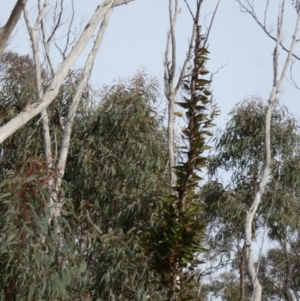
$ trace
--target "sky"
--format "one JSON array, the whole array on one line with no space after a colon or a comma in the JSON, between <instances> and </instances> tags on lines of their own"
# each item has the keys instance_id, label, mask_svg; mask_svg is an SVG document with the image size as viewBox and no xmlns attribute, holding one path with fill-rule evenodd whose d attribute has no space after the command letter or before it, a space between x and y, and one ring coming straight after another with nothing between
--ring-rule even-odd
<instances>
[{"instance_id":1,"label":"sky","mask_svg":"<svg viewBox=\"0 0 300 301\"><path fill-rule=\"evenodd\" d=\"M255 95L267 100L272 87L272 54L275 44L259 27L250 16L240 11L239 4L234 0L221 0L209 41L210 60L208 64L208 70L214 72L224 66L214 77L212 87L215 99L222 113L218 119L218 125L223 128L230 110L245 97ZM165 50L166 38L168 27L168 0L136 0L126 5L115 8L94 66L92 77L92 83L99 87L110 84L119 78L127 78L133 75L140 69L144 69L148 74L157 78L163 90L163 55ZM179 0L179 5L182 9L176 27L178 67L180 67L185 57L191 32L191 17L183 0ZM299 91L286 82L280 96L280 101L286 105L293 114L300 118ZM22 20L17 26L17 29L9 46L11 50L22 53L31 53L28 36L25 30L25 24ZM74 0L77 24L84 24L102 0ZM285 38L284 42L288 47L296 14L287 0L284 34ZM7 0L0 0L0 24L4 23L15 1ZM202 10L202 21L208 23L217 0L205 0ZM272 1L269 11L267 23L268 27L275 28L279 1ZM262 17L266 0L256 0L255 3L258 14ZM74 67L81 67L84 63L88 50L84 52ZM300 62L295 62L294 69L294 79L299 78ZM29 0L28 10L34 9L36 1ZM282 61L287 54L282 51L280 57ZM193 7L194 0L189 0L189 4Z\"/></svg>"}]
</instances>

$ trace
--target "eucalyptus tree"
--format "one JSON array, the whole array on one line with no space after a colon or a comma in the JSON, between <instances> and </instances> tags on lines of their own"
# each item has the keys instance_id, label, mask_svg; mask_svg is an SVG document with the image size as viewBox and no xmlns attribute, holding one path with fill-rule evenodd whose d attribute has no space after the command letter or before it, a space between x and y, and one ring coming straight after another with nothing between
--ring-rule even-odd
<instances>
[{"instance_id":1,"label":"eucalyptus tree","mask_svg":"<svg viewBox=\"0 0 300 301\"><path fill-rule=\"evenodd\" d=\"M262 257L261 262L260 277L262 281L264 288L263 294L265 299L271 300L276 297L279 299L290 301L295 300L299 300L299 291L300 293L299 278L300 275L299 270L299 257L292 251L290 251L281 246L282 247L269 249L267 253Z\"/></svg>"},{"instance_id":2,"label":"eucalyptus tree","mask_svg":"<svg viewBox=\"0 0 300 301\"><path fill-rule=\"evenodd\" d=\"M299 257L292 252L285 253L282 248L271 248L260 258L260 264L259 275L263 288L262 296L263 300L286 300L290 301L299 299ZM239 272L239 258L235 256L230 270L219 275L211 278L203 285L204 300L211 300L208 298L218 298L222 300L232 300L236 301L245 300L249 300L251 296L251 287L249 279L245 283L245 288L244 299L241 299L240 294L240 280L238 276ZM286 268L286 262L288 256L289 269ZM288 290L286 285L289 280L290 284Z\"/></svg>"},{"instance_id":3,"label":"eucalyptus tree","mask_svg":"<svg viewBox=\"0 0 300 301\"><path fill-rule=\"evenodd\" d=\"M50 177L55 176L55 171L48 168L44 155L43 133L40 124L41 118L35 117L21 129L17 134L13 135L2 144L3 154L1 158L0 209L0 255L1 277L0 292L1 300L54 300L61 297L72 299L81 293L73 290L75 281L80 284L83 280L81 276L85 269L85 260L78 245L74 244L76 237L76 227L71 227L70 224L76 216L72 210L73 206L71 198L66 197L67 185L63 182L58 192L65 204L63 216L59 217L55 225L46 225L49 218L49 212L48 207L50 200L47 184ZM34 70L34 61L28 56L23 56L7 52L2 56L0 65L1 73L0 104L1 110L0 117L1 123L13 117L21 110L30 96L34 97L37 93ZM49 108L49 127L54 138L51 142L53 149L59 149L63 132L61 124L67 116L67 111L75 92L76 81L80 81L81 73L74 71L62 86L58 96ZM85 111L85 101L87 97L87 90L82 95L82 101L75 117L77 121ZM43 84L47 83L48 74L44 69L42 74ZM59 229L63 236L59 236L55 229ZM57 249L59 241L61 248Z\"/></svg>"},{"instance_id":4,"label":"eucalyptus tree","mask_svg":"<svg viewBox=\"0 0 300 301\"><path fill-rule=\"evenodd\" d=\"M34 70L34 61L27 55L18 55L17 53L5 52L0 61L0 75L1 79L0 92L0 122L4 123L17 115L31 98L37 96L35 71ZM46 162L45 156L43 159L43 154L45 149L43 141L42 120L38 115L22 128L18 133L13 135L2 144L1 148L3 151L1 163L4 167L11 169L18 165L20 165L30 157L39 156L42 161ZM58 95L55 100L50 106L48 110L48 120L51 136L51 149L55 154L53 164L54 167L57 160L57 156L62 144L62 140L64 132L64 126L68 117L68 111L73 99L77 85L81 82L82 71L73 70L66 79L61 87ZM87 86L81 96L80 103L74 116L75 119L82 117L87 108L92 96ZM51 75L43 68L41 72L42 85L47 85L48 79Z\"/></svg>"},{"instance_id":5,"label":"eucalyptus tree","mask_svg":"<svg viewBox=\"0 0 300 301\"><path fill-rule=\"evenodd\" d=\"M164 294L158 288L153 271L149 271L149 262L142 256L138 242L138 237L149 226L152 214L161 206L161 197L167 193L169 178L167 164L167 151L165 133L161 118L153 106L158 97L156 80L148 80L144 75L139 74L128 83L123 82L104 90L100 95L99 103L86 110L83 100L74 118L74 135L70 145L70 150L66 167L65 180L59 190L59 194L64 203L62 214L51 225L47 222L49 215L47 208L50 196L47 189L47 163L44 158L43 139L41 128L30 133L26 146L22 146L28 136L28 131L37 126L37 118L27 125L5 142L5 162L11 162L10 170L1 184L0 247L0 264L2 268L0 291L4 300L32 300L36 299L51 300L63 298L67 300L89 300L89 298L100 300L143 300L150 294L157 300L164 299ZM66 82L62 87L58 98L49 108L49 121L51 132L56 133L58 150L63 132L60 124L67 116L68 107L73 98L75 82ZM9 111L9 104L4 108ZM17 89L21 94L23 89ZM55 169L49 171L55 174ZM12 93L9 97L17 96Z\"/></svg>"},{"instance_id":6,"label":"eucalyptus tree","mask_svg":"<svg viewBox=\"0 0 300 301\"><path fill-rule=\"evenodd\" d=\"M128 82L121 82L104 90L101 96L101 102L82 119L74 124L75 137L71 141L70 150L65 178L72 186L71 193L76 211L79 215L80 223L78 227L78 240L88 254L88 272L91 276L90 285L91 294L95 300L145 300L150 293L157 300L163 300L164 294L157 294L157 285L154 281L155 275L149 271L149 262L142 257L138 243L138 238L150 224L152 214L161 207L161 197L167 193L169 177L167 166L167 151L164 127L157 110L153 106L158 99L157 88L157 82L140 73ZM87 235L90 230L95 239L91 241Z\"/></svg>"},{"instance_id":7,"label":"eucalyptus tree","mask_svg":"<svg viewBox=\"0 0 300 301\"><path fill-rule=\"evenodd\" d=\"M245 246L245 252L248 272L251 277L251 282L253 286L253 294L250 300L257 301L261 301L262 290L255 267L253 258L252 241L253 234L252 227L256 212L261 203L262 196L265 190L271 170L271 141L270 122L275 105L278 99L278 95L286 78L288 67L289 69L292 63L292 59L295 54L296 45L299 41L300 19L300 9L298 1L292 1L293 9L295 13L294 22L294 28L291 34L291 41L289 47L284 47L283 42L284 20L286 17L286 0L279 1L279 4L276 28L276 33L273 37L271 32L267 30L266 25L268 13L268 10L270 2L266 1L263 20L258 19L257 12L256 13L254 1L244 0L237 0L243 10L250 14L265 32L270 37L275 41L275 45L273 55L273 65L272 86L268 100L268 109L266 113L265 124L265 155L264 168L261 174L259 174L260 181L255 196L251 205L246 212L245 227L244 227L246 243ZM279 54L282 48L287 53L280 71L279 66Z\"/></svg>"},{"instance_id":8,"label":"eucalyptus tree","mask_svg":"<svg viewBox=\"0 0 300 301\"><path fill-rule=\"evenodd\" d=\"M233 268L229 271L220 273L217 277L211 277L209 282L205 283L202 290L204 294L204 298L201 300L212 300L214 299L228 301L240 301L240 294L239 289L240 291L239 280L236 272ZM246 300L248 299L243 299Z\"/></svg>"},{"instance_id":9,"label":"eucalyptus tree","mask_svg":"<svg viewBox=\"0 0 300 301\"><path fill-rule=\"evenodd\" d=\"M206 216L209 221L217 220L217 223L212 223L214 236L210 239L214 246L218 246L221 254L230 254L235 249L239 257L240 291L241 301L245 296L244 284L247 277L244 270L245 262L245 251L244 216L256 193L259 188L259 177L264 167L264 146L265 126L264 119L268 107L261 99L253 97L242 102L230 113L231 118L228 122L224 131L220 132L216 142L216 152L210 160L209 171L212 176L212 181L203 188L204 200L207 206ZM262 203L256 213L256 218L252 225L253 239L260 243L258 236L266 229L269 239L278 242L282 247L283 253L286 239L299 230L298 213L300 209L299 198L299 182L300 178L299 167L299 151L300 143L299 122L283 107L277 104L271 117L271 129L272 133L271 140L271 172L262 199ZM224 170L229 173L230 179L227 185L220 181L220 173ZM259 273L260 264L258 260L255 270ZM293 252L290 247L287 252ZM288 261L284 261L284 266Z\"/></svg>"},{"instance_id":10,"label":"eucalyptus tree","mask_svg":"<svg viewBox=\"0 0 300 301\"><path fill-rule=\"evenodd\" d=\"M67 186L63 184L59 192L65 203L64 215L58 218L55 227L49 227L47 222L49 217L45 212L49 201L49 196L45 182L45 173L46 165L42 164L41 157L27 159L22 165L7 173L5 178L0 185L1 192L0 207L0 265L1 269L0 280L0 300L74 300L73 296L77 297L84 293L83 285L84 281L83 273L87 268L79 246L74 243L76 238L76 228L72 227L66 218L74 215L72 209L72 201L66 195Z\"/></svg>"}]
</instances>

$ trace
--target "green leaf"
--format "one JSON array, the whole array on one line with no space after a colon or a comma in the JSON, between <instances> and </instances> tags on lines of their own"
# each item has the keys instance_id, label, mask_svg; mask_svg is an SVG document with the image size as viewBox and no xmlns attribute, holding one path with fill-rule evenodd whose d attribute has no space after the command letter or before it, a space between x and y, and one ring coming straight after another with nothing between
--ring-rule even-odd
<instances>
[{"instance_id":1,"label":"green leaf","mask_svg":"<svg viewBox=\"0 0 300 301\"><path fill-rule=\"evenodd\" d=\"M174 112L173 114L179 117L182 117L182 113L178 111L179 112Z\"/></svg>"}]
</instances>

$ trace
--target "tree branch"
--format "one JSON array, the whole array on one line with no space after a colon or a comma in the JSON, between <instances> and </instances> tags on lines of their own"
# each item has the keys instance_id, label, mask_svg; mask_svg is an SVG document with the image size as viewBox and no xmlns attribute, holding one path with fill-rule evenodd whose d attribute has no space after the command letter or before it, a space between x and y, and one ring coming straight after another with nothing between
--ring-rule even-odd
<instances>
[{"instance_id":1,"label":"tree branch","mask_svg":"<svg viewBox=\"0 0 300 301\"><path fill-rule=\"evenodd\" d=\"M6 24L1 28L0 29L0 57L1 57L5 48L7 42L21 15L22 11L25 6L27 2L27 0L18 0L14 7L8 20Z\"/></svg>"},{"instance_id":2,"label":"tree branch","mask_svg":"<svg viewBox=\"0 0 300 301\"><path fill-rule=\"evenodd\" d=\"M264 24L260 21L255 13L254 8L249 2L248 0L247 3L249 5L250 9L244 5L241 1L242 0L236 0L241 6L244 11L244 12L248 13L252 16L255 21L260 27L267 35L270 38L274 41L276 42L277 40L277 38L272 35L270 31L267 30L266 25L266 20L265 20L268 7L269 1L267 1L266 10L265 8L264 17ZM289 52L289 49L285 47L281 41L279 44L281 47L285 52ZM300 60L300 56L299 56L294 53L291 55L298 60Z\"/></svg>"}]
</instances>

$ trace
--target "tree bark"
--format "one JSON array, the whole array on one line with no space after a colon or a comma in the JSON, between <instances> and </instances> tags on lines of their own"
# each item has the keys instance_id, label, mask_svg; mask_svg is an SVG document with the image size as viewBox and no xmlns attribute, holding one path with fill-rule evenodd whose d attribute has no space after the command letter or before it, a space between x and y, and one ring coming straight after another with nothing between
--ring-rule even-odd
<instances>
[{"instance_id":1,"label":"tree bark","mask_svg":"<svg viewBox=\"0 0 300 301\"><path fill-rule=\"evenodd\" d=\"M41 23L41 21L49 4L49 0L45 0L43 7L39 14L33 27L31 27L29 17L26 8L24 8L24 16L26 24L30 38L35 68L35 73L37 89L37 92L39 99L42 99L44 94L42 82L42 70L40 62L39 53L38 41L37 36L38 29ZM44 109L41 114L42 114L43 137L44 141L44 150L48 173L52 166L52 158L51 141L49 123L49 119L47 109Z\"/></svg>"},{"instance_id":2,"label":"tree bark","mask_svg":"<svg viewBox=\"0 0 300 301\"><path fill-rule=\"evenodd\" d=\"M283 247L285 258L285 271L284 290L284 294L286 301L293 301L293 298L290 291L291 283L290 264L290 263L287 246L287 243L286 236L283 241L282 247Z\"/></svg>"},{"instance_id":3,"label":"tree bark","mask_svg":"<svg viewBox=\"0 0 300 301\"><path fill-rule=\"evenodd\" d=\"M1 28L0 29L0 59L6 46L7 42L21 15L22 11L25 6L27 2L27 0L18 0L14 7L6 24Z\"/></svg>"},{"instance_id":4,"label":"tree bark","mask_svg":"<svg viewBox=\"0 0 300 301\"><path fill-rule=\"evenodd\" d=\"M259 205L267 183L271 166L271 118L277 99L277 95L279 92L285 78L287 70L291 62L292 55L293 55L296 43L298 40L297 36L298 36L300 16L300 9L298 12L294 33L287 57L279 79L278 78L278 65L279 47L282 40L283 22L284 16L285 0L282 0L280 12L278 17L276 45L274 50L273 59L273 87L268 102L268 107L265 120L265 158L264 167L258 190L255 195L254 201L246 214L245 225L245 249L247 268L250 278L253 290L252 292L251 301L261 301L262 293L262 288L258 279L257 271L254 264L252 245L252 225L255 214Z\"/></svg>"},{"instance_id":5,"label":"tree bark","mask_svg":"<svg viewBox=\"0 0 300 301\"><path fill-rule=\"evenodd\" d=\"M240 275L240 296L239 300L242 301L246 300L245 299L245 283L244 285L245 277L245 273L244 269L245 263L245 246L243 246L242 250L240 252L240 261L239 265Z\"/></svg>"}]
</instances>

